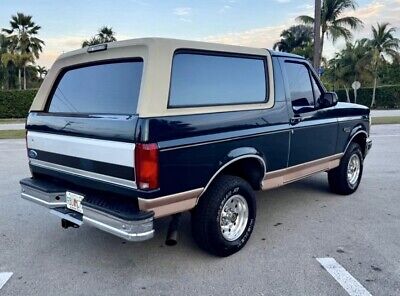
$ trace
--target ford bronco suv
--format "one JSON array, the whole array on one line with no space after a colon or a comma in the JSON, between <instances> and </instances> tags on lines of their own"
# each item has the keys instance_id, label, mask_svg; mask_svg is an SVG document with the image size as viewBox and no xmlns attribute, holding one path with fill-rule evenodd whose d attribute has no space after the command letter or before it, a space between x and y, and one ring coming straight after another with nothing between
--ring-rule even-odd
<instances>
[{"instance_id":1,"label":"ford bronco suv","mask_svg":"<svg viewBox=\"0 0 400 296\"><path fill-rule=\"evenodd\" d=\"M328 172L329 186L333 192L346 195L354 192L360 184L363 170L363 161L371 146L369 108L354 104L339 103L335 93L327 92L309 63L299 56L255 48L159 38L145 38L98 45L81 49L61 55L51 68L33 102L26 124L29 165L32 177L21 180L22 198L44 206L60 218L64 227L77 227L85 223L130 241L140 241L152 238L154 234L153 219L172 215L171 234L177 228L179 213L190 210L194 240L205 250L218 256L227 256L240 250L249 239L255 224L256 214L255 191L275 188L320 172Z\"/></svg>"}]
</instances>

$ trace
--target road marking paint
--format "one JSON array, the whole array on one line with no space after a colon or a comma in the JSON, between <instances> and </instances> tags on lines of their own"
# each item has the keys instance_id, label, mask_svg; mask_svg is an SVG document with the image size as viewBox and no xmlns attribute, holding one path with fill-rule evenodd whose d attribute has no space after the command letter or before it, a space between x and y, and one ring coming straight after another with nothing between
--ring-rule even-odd
<instances>
[{"instance_id":1,"label":"road marking paint","mask_svg":"<svg viewBox=\"0 0 400 296\"><path fill-rule=\"evenodd\" d=\"M326 257L328 258L315 258L334 278L347 292L351 296L372 296L358 281L333 258Z\"/></svg>"},{"instance_id":2,"label":"road marking paint","mask_svg":"<svg viewBox=\"0 0 400 296\"><path fill-rule=\"evenodd\" d=\"M398 134L394 134L390 135L380 134L376 135L372 134L371 137L372 139L376 138L391 137L400 137L400 135Z\"/></svg>"},{"instance_id":3,"label":"road marking paint","mask_svg":"<svg viewBox=\"0 0 400 296\"><path fill-rule=\"evenodd\" d=\"M4 273L0 273L0 291L2 288L11 277L14 274L11 272L2 272Z\"/></svg>"}]
</instances>

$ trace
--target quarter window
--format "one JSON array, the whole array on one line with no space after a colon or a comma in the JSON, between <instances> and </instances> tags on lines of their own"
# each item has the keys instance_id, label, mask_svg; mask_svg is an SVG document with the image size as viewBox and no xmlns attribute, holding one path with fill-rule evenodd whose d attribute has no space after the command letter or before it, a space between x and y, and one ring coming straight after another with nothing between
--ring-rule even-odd
<instances>
[{"instance_id":1,"label":"quarter window","mask_svg":"<svg viewBox=\"0 0 400 296\"><path fill-rule=\"evenodd\" d=\"M174 56L172 69L170 95L169 102L169 107L187 107L238 104L255 103L265 102L267 99L267 88L265 66L265 59L261 57L248 57L221 55L217 54L191 53L178 53Z\"/></svg>"},{"instance_id":2,"label":"quarter window","mask_svg":"<svg viewBox=\"0 0 400 296\"><path fill-rule=\"evenodd\" d=\"M303 111L307 111L303 108L309 109L315 107L313 88L311 83L309 71L306 65L301 63L286 62L285 65L287 76L291 97L292 105L294 110Z\"/></svg>"}]
</instances>

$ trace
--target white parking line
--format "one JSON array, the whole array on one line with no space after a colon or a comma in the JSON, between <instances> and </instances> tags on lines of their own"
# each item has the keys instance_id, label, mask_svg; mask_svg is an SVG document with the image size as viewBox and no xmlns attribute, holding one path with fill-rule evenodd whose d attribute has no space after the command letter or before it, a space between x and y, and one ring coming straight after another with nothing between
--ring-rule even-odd
<instances>
[{"instance_id":1,"label":"white parking line","mask_svg":"<svg viewBox=\"0 0 400 296\"><path fill-rule=\"evenodd\" d=\"M333 258L315 258L335 279L347 292L351 296L372 296L352 275L348 272Z\"/></svg>"},{"instance_id":2,"label":"white parking line","mask_svg":"<svg viewBox=\"0 0 400 296\"><path fill-rule=\"evenodd\" d=\"M387 135L381 134L383 135L373 135L375 134L371 135L372 140L373 139L376 138L391 137L400 137L400 136L399 134Z\"/></svg>"},{"instance_id":3,"label":"white parking line","mask_svg":"<svg viewBox=\"0 0 400 296\"><path fill-rule=\"evenodd\" d=\"M2 272L4 273L0 273L0 291L2 288L11 277L14 274L11 272Z\"/></svg>"}]
</instances>

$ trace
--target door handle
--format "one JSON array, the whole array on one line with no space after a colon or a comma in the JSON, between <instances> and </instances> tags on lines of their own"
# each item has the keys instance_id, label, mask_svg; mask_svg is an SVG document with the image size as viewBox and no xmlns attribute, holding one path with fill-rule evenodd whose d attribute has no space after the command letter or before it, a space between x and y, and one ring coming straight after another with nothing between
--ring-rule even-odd
<instances>
[{"instance_id":1,"label":"door handle","mask_svg":"<svg viewBox=\"0 0 400 296\"><path fill-rule=\"evenodd\" d=\"M295 116L290 119L290 123L291 125L295 125L299 123L303 120L301 116Z\"/></svg>"}]
</instances>

